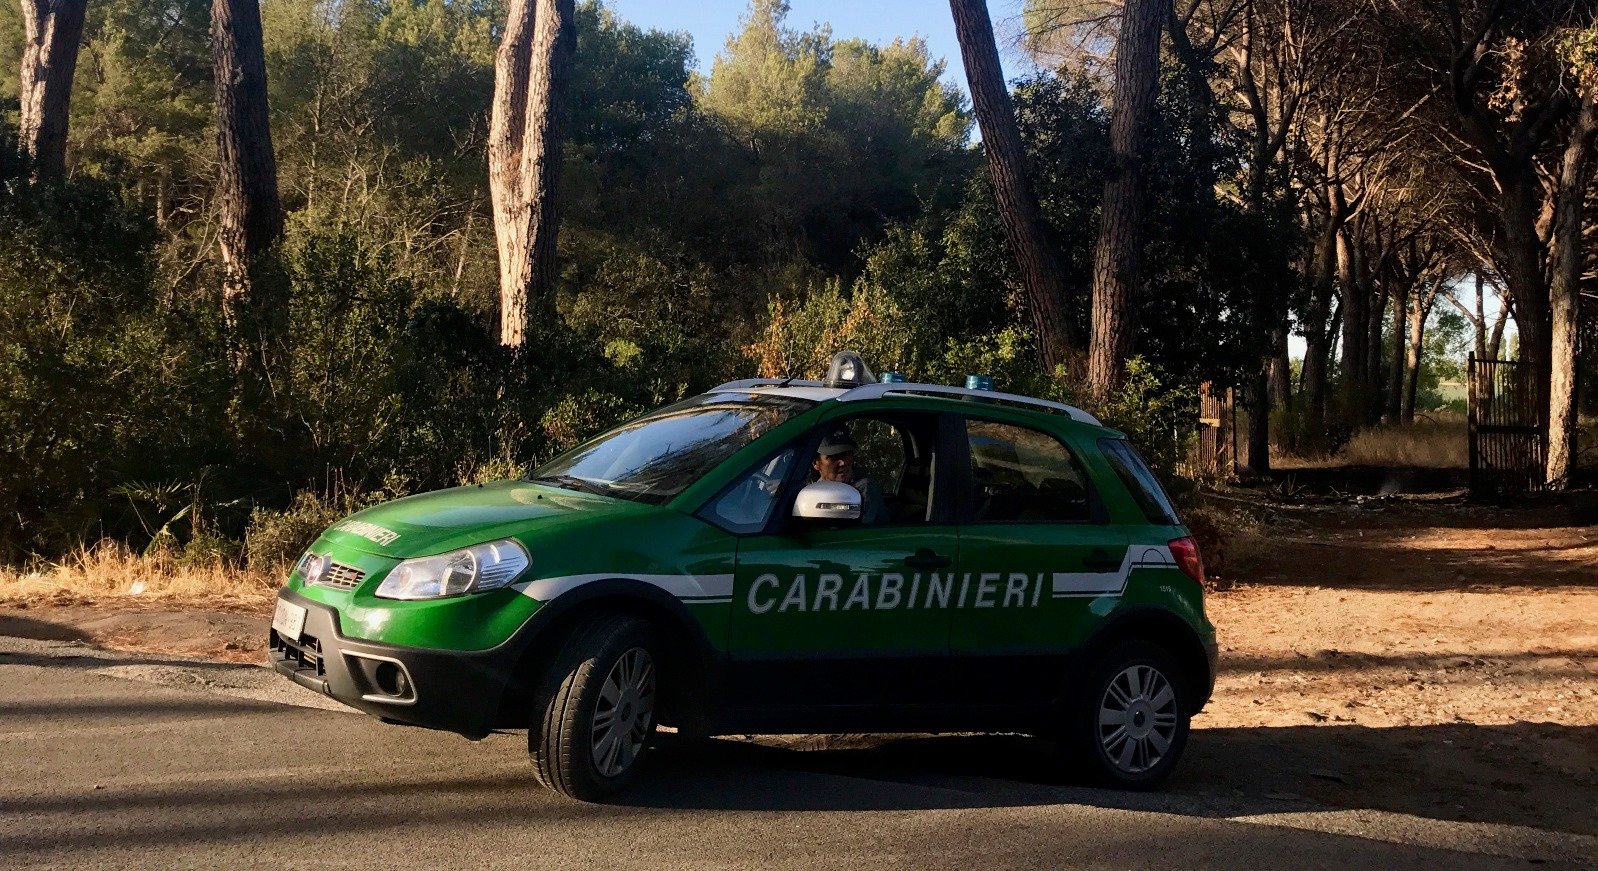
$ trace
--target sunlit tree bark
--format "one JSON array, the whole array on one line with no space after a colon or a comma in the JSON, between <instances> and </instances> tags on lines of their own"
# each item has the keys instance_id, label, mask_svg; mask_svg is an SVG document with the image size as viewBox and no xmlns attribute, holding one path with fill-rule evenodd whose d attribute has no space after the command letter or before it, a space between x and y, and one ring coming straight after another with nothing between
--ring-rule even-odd
<instances>
[{"instance_id":1,"label":"sunlit tree bark","mask_svg":"<svg viewBox=\"0 0 1598 871\"><path fill-rule=\"evenodd\" d=\"M19 127L22 149L34 162L36 172L43 177L56 177L64 173L70 96L88 0L20 0L24 32L23 52L19 80L20 122Z\"/></svg>"},{"instance_id":2,"label":"sunlit tree bark","mask_svg":"<svg viewBox=\"0 0 1598 871\"><path fill-rule=\"evenodd\" d=\"M1159 55L1162 24L1169 16L1170 0L1127 0L1123 8L1115 65L1114 96L1110 128L1111 163L1101 206L1101 223L1095 251L1088 365L1089 392L1102 396L1119 385L1126 373L1125 362L1131 351L1135 324L1133 298L1142 273L1142 253L1146 238L1144 227L1146 177L1146 144L1159 82Z\"/></svg>"},{"instance_id":3,"label":"sunlit tree bark","mask_svg":"<svg viewBox=\"0 0 1598 871\"><path fill-rule=\"evenodd\" d=\"M1578 424L1576 381L1578 332L1580 320L1580 282L1582 277L1584 254L1582 245L1583 211L1588 187L1593 174L1593 150L1598 131L1598 100L1590 88L1582 97L1580 111L1561 160L1559 194L1553 228L1552 275L1550 290L1550 412L1546 480L1552 487L1563 488L1569 484L1576 447Z\"/></svg>"},{"instance_id":4,"label":"sunlit tree bark","mask_svg":"<svg viewBox=\"0 0 1598 871\"><path fill-rule=\"evenodd\" d=\"M567 89L575 41L574 0L511 0L507 12L507 23L497 55L488 147L488 164L500 268L500 335L503 346L523 346L532 310L548 305L555 285L558 218L556 202Z\"/></svg>"},{"instance_id":5,"label":"sunlit tree bark","mask_svg":"<svg viewBox=\"0 0 1598 871\"><path fill-rule=\"evenodd\" d=\"M217 198L220 250L224 273L224 309L233 321L252 290L252 266L283 233L283 218L269 118L266 71L258 0L212 0L211 29L215 85L218 162Z\"/></svg>"},{"instance_id":6,"label":"sunlit tree bark","mask_svg":"<svg viewBox=\"0 0 1598 871\"><path fill-rule=\"evenodd\" d=\"M1077 346L1064 311L1068 293L1057 254L1044 233L1039 206L1026 171L1026 161L1011 101L1004 81L992 27L985 0L950 0L954 21L1004 235L1016 261L1038 347L1039 360L1049 372L1068 361Z\"/></svg>"}]
</instances>

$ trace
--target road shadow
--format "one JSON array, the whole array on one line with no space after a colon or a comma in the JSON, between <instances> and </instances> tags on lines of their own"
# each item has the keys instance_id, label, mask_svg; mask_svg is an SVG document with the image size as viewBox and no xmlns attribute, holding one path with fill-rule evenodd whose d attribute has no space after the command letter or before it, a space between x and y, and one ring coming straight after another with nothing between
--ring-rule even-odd
<instances>
[{"instance_id":1,"label":"road shadow","mask_svg":"<svg viewBox=\"0 0 1598 871\"><path fill-rule=\"evenodd\" d=\"M87 643L93 640L90 636L71 625L7 614L0 614L0 636L7 636L46 641L81 642Z\"/></svg>"},{"instance_id":2,"label":"road shadow","mask_svg":"<svg viewBox=\"0 0 1598 871\"><path fill-rule=\"evenodd\" d=\"M1451 592L1484 589L1539 590L1543 589L1598 588L1598 571L1594 567L1598 537L1543 546L1496 546L1489 541L1480 546L1446 547L1417 547L1403 540L1415 527L1369 530L1357 537L1308 539L1282 535L1269 541L1258 558L1239 579L1275 587L1304 587L1402 592Z\"/></svg>"},{"instance_id":3,"label":"road shadow","mask_svg":"<svg viewBox=\"0 0 1598 871\"><path fill-rule=\"evenodd\" d=\"M174 668L196 668L211 671L219 671L261 668L258 664L222 662L213 660L164 656L134 656L104 648L93 646L81 639L40 639L65 642L74 645L82 645L81 652L56 648L40 651L18 650L0 650L0 665L21 665L72 670L98 670L114 667L137 666L156 666ZM10 634L0 631L0 636Z\"/></svg>"},{"instance_id":4,"label":"road shadow","mask_svg":"<svg viewBox=\"0 0 1598 871\"><path fill-rule=\"evenodd\" d=\"M1060 775L1061 761L1047 743L1018 736L849 736L810 742L843 746L802 750L723 739L682 743L665 736L639 782L613 803L592 806L562 799L539 788L519 751L520 735L494 735L482 755L460 754L461 765L387 776L379 758L420 751L415 734L358 722L344 725L340 738L371 748L371 769L346 754L341 776L130 784L0 797L0 817L33 822L0 837L0 850L26 855L47 851L275 841L352 833L411 832L431 826L504 828L556 838L614 823L632 831L675 811L904 811L1070 805L1165 813L1209 819L1340 808L1369 808L1430 818L1519 825L1592 834L1598 826L1590 813L1598 794L1590 767L1585 774L1565 774L1515 746L1594 747L1595 729L1533 725L1399 729L1332 727L1198 730L1170 786L1158 793L1127 793L1079 787ZM1420 746L1458 746L1463 759L1451 761L1418 750ZM1260 849L1283 843L1281 831L1260 828ZM1476 767L1487 751L1502 755L1490 772ZM285 736L319 721L308 711L302 723L284 725ZM81 823L114 816L131 821L108 827ZM286 819L282 808L300 809Z\"/></svg>"},{"instance_id":5,"label":"road shadow","mask_svg":"<svg viewBox=\"0 0 1598 871\"><path fill-rule=\"evenodd\" d=\"M1391 728L1332 726L1195 730L1183 762L1165 789L1152 794L1086 788L1071 776L1072 765L1047 742L1017 735L853 737L825 749L794 749L730 740L664 743L649 775L622 800L633 806L776 811L815 810L899 810L1068 803L1216 818L1340 808L1365 808L1437 819L1517 825L1596 835L1598 826L1598 728L1522 723L1505 726L1456 725Z\"/></svg>"},{"instance_id":6,"label":"road shadow","mask_svg":"<svg viewBox=\"0 0 1598 871\"><path fill-rule=\"evenodd\" d=\"M1366 529L1431 527L1445 529L1519 530L1598 525L1598 490L1537 494L1512 505L1486 505L1469 501L1464 495L1413 499L1360 496L1357 491L1339 490L1340 495L1297 497L1258 487L1244 487L1214 495L1224 505L1243 505L1281 517L1309 521L1316 527ZM1337 475L1341 469L1317 470Z\"/></svg>"}]
</instances>

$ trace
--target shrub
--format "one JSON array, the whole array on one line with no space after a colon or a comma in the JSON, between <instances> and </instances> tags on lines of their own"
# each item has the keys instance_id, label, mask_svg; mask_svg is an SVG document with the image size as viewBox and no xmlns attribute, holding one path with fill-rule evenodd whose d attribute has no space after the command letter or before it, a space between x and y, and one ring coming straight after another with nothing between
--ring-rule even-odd
<instances>
[{"instance_id":1,"label":"shrub","mask_svg":"<svg viewBox=\"0 0 1598 871\"><path fill-rule=\"evenodd\" d=\"M299 491L287 508L281 510L259 507L253 510L244 537L244 551L247 567L257 571L274 571L291 565L327 527L349 513L347 506L325 498L311 491Z\"/></svg>"},{"instance_id":2,"label":"shrub","mask_svg":"<svg viewBox=\"0 0 1598 871\"><path fill-rule=\"evenodd\" d=\"M219 417L215 397L220 358L207 356L204 342L215 321L163 302L156 293L152 262L153 227L144 217L124 205L116 188L91 180L40 182L0 177L0 346L0 518L0 559L36 552L59 553L100 532L115 536L135 534L140 526L110 489L120 482L171 477L173 466L202 466Z\"/></svg>"},{"instance_id":3,"label":"shrub","mask_svg":"<svg viewBox=\"0 0 1598 871\"><path fill-rule=\"evenodd\" d=\"M567 450L603 430L616 425L646 410L629 403L621 397L595 390L589 390L582 393L565 396L544 414L540 422L542 431L552 454Z\"/></svg>"},{"instance_id":4,"label":"shrub","mask_svg":"<svg viewBox=\"0 0 1598 871\"><path fill-rule=\"evenodd\" d=\"M362 492L337 480L325 494L308 489L297 492L288 506L280 510L258 506L252 510L240 551L249 570L260 572L280 572L295 561L327 527L347 516L372 505L407 494L398 478L390 476L383 486L372 491Z\"/></svg>"}]
</instances>

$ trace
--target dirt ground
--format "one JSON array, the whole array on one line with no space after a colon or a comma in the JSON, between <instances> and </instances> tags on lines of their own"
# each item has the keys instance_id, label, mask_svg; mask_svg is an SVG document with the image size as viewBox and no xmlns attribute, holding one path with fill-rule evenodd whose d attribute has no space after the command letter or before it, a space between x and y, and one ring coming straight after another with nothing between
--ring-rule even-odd
<instances>
[{"instance_id":1,"label":"dirt ground","mask_svg":"<svg viewBox=\"0 0 1598 871\"><path fill-rule=\"evenodd\" d=\"M1389 499L1264 505L1249 496L1248 520L1227 544L1223 590L1208 597L1208 611L1221 636L1222 668L1213 702L1195 721L1194 749L1172 788L1186 792L1246 795L1290 805L1297 801L1598 834L1598 525L1584 512L1561 506L1514 510L1468 506L1451 499ZM201 602L142 601L132 597L86 601L63 595L48 600L0 602L0 633L242 662L262 660L270 600L218 609Z\"/></svg>"}]
</instances>

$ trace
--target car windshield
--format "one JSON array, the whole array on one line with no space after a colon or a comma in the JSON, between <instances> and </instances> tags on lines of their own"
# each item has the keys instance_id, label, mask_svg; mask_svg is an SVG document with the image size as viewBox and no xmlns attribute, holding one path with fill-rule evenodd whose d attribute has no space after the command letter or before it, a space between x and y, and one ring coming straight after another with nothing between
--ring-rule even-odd
<instances>
[{"instance_id":1,"label":"car windshield","mask_svg":"<svg viewBox=\"0 0 1598 871\"><path fill-rule=\"evenodd\" d=\"M536 469L529 477L530 481L653 504L666 502L736 452L774 427L813 406L814 402L795 398L743 393L717 393L698 396L675 404L611 430L559 456Z\"/></svg>"}]
</instances>

